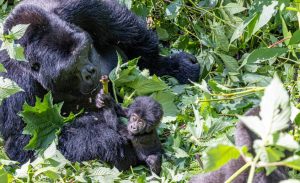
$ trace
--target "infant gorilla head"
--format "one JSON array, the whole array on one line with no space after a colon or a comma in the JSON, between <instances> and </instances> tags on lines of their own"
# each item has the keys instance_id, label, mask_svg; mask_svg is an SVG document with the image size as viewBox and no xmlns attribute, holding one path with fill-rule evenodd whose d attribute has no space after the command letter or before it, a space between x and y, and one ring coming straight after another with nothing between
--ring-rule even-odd
<instances>
[{"instance_id":1,"label":"infant gorilla head","mask_svg":"<svg viewBox=\"0 0 300 183\"><path fill-rule=\"evenodd\" d=\"M128 126L128 131L133 135L139 135L152 132L158 126L163 115L163 113L161 105L150 97L137 97L132 105L131 104L128 110L128 114L127 114L129 119Z\"/></svg>"}]
</instances>

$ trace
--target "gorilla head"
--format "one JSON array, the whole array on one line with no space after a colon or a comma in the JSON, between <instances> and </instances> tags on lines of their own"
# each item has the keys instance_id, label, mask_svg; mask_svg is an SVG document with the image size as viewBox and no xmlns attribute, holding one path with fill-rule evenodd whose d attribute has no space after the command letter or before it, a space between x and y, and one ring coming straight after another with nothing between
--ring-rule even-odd
<instances>
[{"instance_id":1,"label":"gorilla head","mask_svg":"<svg viewBox=\"0 0 300 183\"><path fill-rule=\"evenodd\" d=\"M52 96L59 96L64 95L64 101L67 98L75 98L82 95L88 95L100 87L99 79L100 77L100 62L101 58L93 47L92 40L88 34L78 27L60 19L59 17L54 14L47 13L46 10L40 8L33 5L25 5L16 7L10 15L4 25L4 31L7 33L14 26L18 24L30 24L24 36L18 41L25 49L25 56L28 61L20 63L25 72L29 72L46 90L50 90L55 94Z\"/></svg>"}]
</instances>

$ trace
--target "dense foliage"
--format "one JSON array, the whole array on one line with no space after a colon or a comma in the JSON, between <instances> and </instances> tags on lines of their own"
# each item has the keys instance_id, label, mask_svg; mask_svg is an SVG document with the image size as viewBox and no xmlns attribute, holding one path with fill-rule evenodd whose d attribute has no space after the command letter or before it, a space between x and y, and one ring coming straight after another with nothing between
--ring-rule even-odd
<instances>
[{"instance_id":1,"label":"dense foliage","mask_svg":"<svg viewBox=\"0 0 300 183\"><path fill-rule=\"evenodd\" d=\"M62 124L73 118L64 119L59 113L61 105L53 105L50 96L46 96L43 102L39 101L34 108L24 104L24 110L21 115L25 118L29 115L32 119L27 124L37 124L50 113L54 113L53 121L47 125L59 123L51 129L51 141L41 142L41 135L38 142L33 139L28 147L39 150L38 158L34 162L25 164L21 167L15 162L10 161L2 152L0 158L0 182L28 182L32 181L85 182L186 182L195 174L208 171L216 170L231 159L241 156L249 156L249 162L246 166L251 166L250 181L253 173L257 167L266 167L267 173L271 172L279 165L290 166L290 177L294 179L300 179L299 136L300 114L299 116L300 77L298 73L300 62L298 58L300 38L300 0L188 0L119 0L148 22L148 27L156 30L160 40L161 54L165 55L182 50L194 54L201 65L201 81L190 85L179 85L175 78L150 76L147 70L141 71L136 67L137 59L123 65L120 59L118 66L110 75L114 88L114 94L124 98L122 105L127 106L137 95L150 95L163 104L165 114L159 132L165 151L162 176L151 175L147 168L142 166L133 168L129 171L123 172L96 161L71 164L55 148L55 141L48 147L59 131ZM239 149L233 145L233 135L234 127L239 118L243 119L248 127L259 135L259 139L255 148L258 153L254 157L248 154L245 148ZM26 25L20 25L13 29L9 35L1 35L2 49L7 49L11 57L22 60L22 48L14 43L13 39L18 39L26 29ZM14 83L4 78L0 78L0 100L20 90ZM253 117L242 117L245 111L260 104L262 110L261 119ZM1 13L3 21L12 7L7 5L7 1L2 1ZM286 128L289 118L294 122L293 129L288 133L280 133ZM36 128L24 128L27 132L35 137L41 131ZM285 157L283 153L284 149L291 151L291 156ZM270 129L267 133L261 129ZM0 71L6 72L1 66Z\"/></svg>"}]
</instances>

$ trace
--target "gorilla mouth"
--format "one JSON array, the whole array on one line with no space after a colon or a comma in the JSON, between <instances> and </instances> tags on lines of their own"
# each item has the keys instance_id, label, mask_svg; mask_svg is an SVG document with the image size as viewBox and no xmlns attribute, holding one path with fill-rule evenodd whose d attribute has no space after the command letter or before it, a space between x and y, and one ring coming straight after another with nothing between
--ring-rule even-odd
<instances>
[{"instance_id":1,"label":"gorilla mouth","mask_svg":"<svg viewBox=\"0 0 300 183\"><path fill-rule=\"evenodd\" d=\"M100 82L99 84L98 82L97 85L95 87L88 90L83 90L83 88L80 92L84 95L88 95L91 94L91 96L94 92L95 94L101 86Z\"/></svg>"}]
</instances>

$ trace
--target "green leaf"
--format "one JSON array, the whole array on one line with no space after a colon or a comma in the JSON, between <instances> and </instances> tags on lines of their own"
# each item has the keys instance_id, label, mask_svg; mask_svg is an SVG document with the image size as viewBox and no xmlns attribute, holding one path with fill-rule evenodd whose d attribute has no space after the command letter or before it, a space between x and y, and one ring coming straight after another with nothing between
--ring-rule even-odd
<instances>
[{"instance_id":1,"label":"green leaf","mask_svg":"<svg viewBox=\"0 0 300 183\"><path fill-rule=\"evenodd\" d=\"M284 166L287 166L294 169L299 171L300 169L300 156L294 155L294 156L287 159L281 162L281 164L282 162Z\"/></svg>"},{"instance_id":2,"label":"green leaf","mask_svg":"<svg viewBox=\"0 0 300 183\"><path fill-rule=\"evenodd\" d=\"M190 156L182 149L177 147L173 147L174 151L175 151L175 155L173 155L177 158L186 158Z\"/></svg>"},{"instance_id":3,"label":"green leaf","mask_svg":"<svg viewBox=\"0 0 300 183\"><path fill-rule=\"evenodd\" d=\"M195 109L194 105L192 105L195 118L194 124L190 124L189 122L188 127L188 128L191 133L196 139L200 139L201 136L203 132L204 121L203 118L201 118L198 110L196 109Z\"/></svg>"},{"instance_id":4,"label":"green leaf","mask_svg":"<svg viewBox=\"0 0 300 183\"><path fill-rule=\"evenodd\" d=\"M13 180L13 176L5 171L2 167L0 170L0 182L3 183L8 183L15 182Z\"/></svg>"},{"instance_id":5,"label":"green leaf","mask_svg":"<svg viewBox=\"0 0 300 183\"><path fill-rule=\"evenodd\" d=\"M260 48L255 50L247 57L249 58L245 59L242 65L243 66L247 64L257 64L270 59L275 58L287 52L288 50L288 48Z\"/></svg>"},{"instance_id":6,"label":"green leaf","mask_svg":"<svg viewBox=\"0 0 300 183\"><path fill-rule=\"evenodd\" d=\"M272 78L273 77L270 77L263 75L252 73L245 73L242 77L243 81L247 84L252 85L262 86L266 86L271 82Z\"/></svg>"},{"instance_id":7,"label":"green leaf","mask_svg":"<svg viewBox=\"0 0 300 183\"><path fill-rule=\"evenodd\" d=\"M131 9L132 5L132 0L118 0L119 2L119 3L123 4L129 9Z\"/></svg>"},{"instance_id":8,"label":"green leaf","mask_svg":"<svg viewBox=\"0 0 300 183\"><path fill-rule=\"evenodd\" d=\"M262 11L257 22L256 23L256 24L251 35L255 34L255 33L268 23L273 16L273 15L276 11L276 6L278 5L278 1L272 1L271 4L265 5L263 6Z\"/></svg>"},{"instance_id":9,"label":"green leaf","mask_svg":"<svg viewBox=\"0 0 300 183\"><path fill-rule=\"evenodd\" d=\"M0 103L2 103L3 99L7 98L12 95L18 92L23 91L15 82L7 78L5 78L1 76L0 77Z\"/></svg>"},{"instance_id":10,"label":"green leaf","mask_svg":"<svg viewBox=\"0 0 300 183\"><path fill-rule=\"evenodd\" d=\"M205 161L205 172L217 170L218 169L230 161L230 160L239 158L240 154L238 149L234 146L224 145L220 144L215 147L210 147L210 149L205 153L203 158Z\"/></svg>"},{"instance_id":11,"label":"green leaf","mask_svg":"<svg viewBox=\"0 0 300 183\"><path fill-rule=\"evenodd\" d=\"M179 13L180 10L182 5L182 1L180 0L175 0L166 7L166 12L165 10L166 18L169 19L175 19Z\"/></svg>"},{"instance_id":12,"label":"green leaf","mask_svg":"<svg viewBox=\"0 0 300 183\"><path fill-rule=\"evenodd\" d=\"M262 161L270 163L271 162L276 162L280 160L281 158L285 156L283 152L274 148L267 147L265 148L266 156L263 156L264 157L266 158L262 158L262 156L261 154L261 159ZM272 167L266 167L267 173L267 175L269 175L277 168L274 166L270 166Z\"/></svg>"},{"instance_id":13,"label":"green leaf","mask_svg":"<svg viewBox=\"0 0 300 183\"><path fill-rule=\"evenodd\" d=\"M215 23L211 26L214 34L216 44L217 48L218 48L226 52L229 50L229 41L226 35L225 36L225 31L224 26L221 25L221 24L214 22Z\"/></svg>"},{"instance_id":14,"label":"green leaf","mask_svg":"<svg viewBox=\"0 0 300 183\"><path fill-rule=\"evenodd\" d=\"M31 136L29 143L25 147L26 150L33 150L42 151L49 147L49 145L53 142L57 135L57 134L65 123L65 117L61 116L62 103L57 104L53 104L53 99L51 93L49 93L44 96L43 102L38 97L36 100L35 106L31 106L26 103L23 106L23 110L20 114L24 121L26 125L23 130L23 134L27 134ZM67 117L68 121L71 119Z\"/></svg>"},{"instance_id":15,"label":"green leaf","mask_svg":"<svg viewBox=\"0 0 300 183\"><path fill-rule=\"evenodd\" d=\"M261 119L256 116L247 116L239 117L242 122L250 129L256 133L257 135L263 139L268 139L271 135L288 127L288 123L290 119L291 111L288 93L287 92L284 87L277 75L275 75L269 86L265 90L264 95L260 104L260 115Z\"/></svg>"},{"instance_id":16,"label":"green leaf","mask_svg":"<svg viewBox=\"0 0 300 183\"><path fill-rule=\"evenodd\" d=\"M24 49L21 45L17 44L16 44L13 42L6 40L2 43L1 50L6 49L10 57L10 58L20 61L26 61L24 53Z\"/></svg>"},{"instance_id":17,"label":"green leaf","mask_svg":"<svg viewBox=\"0 0 300 183\"><path fill-rule=\"evenodd\" d=\"M241 37L244 32L246 27L252 22L257 20L257 15L255 14L251 16L238 26L235 30L231 38L230 43L231 43L240 37Z\"/></svg>"},{"instance_id":18,"label":"green leaf","mask_svg":"<svg viewBox=\"0 0 300 183\"><path fill-rule=\"evenodd\" d=\"M273 145L277 146L278 147L282 147L291 151L299 149L300 147L298 143L294 138L293 136L287 133L278 133L280 134L275 134L271 140L270 144Z\"/></svg>"},{"instance_id":19,"label":"green leaf","mask_svg":"<svg viewBox=\"0 0 300 183\"><path fill-rule=\"evenodd\" d=\"M222 92L227 93L231 91L230 88L227 87L220 84L213 80L209 80L208 84L213 91L218 92Z\"/></svg>"},{"instance_id":20,"label":"green leaf","mask_svg":"<svg viewBox=\"0 0 300 183\"><path fill-rule=\"evenodd\" d=\"M30 24L17 24L16 26L12 27L11 31L10 32L13 36L15 40L17 40L21 38L22 38L22 37L26 31L29 25Z\"/></svg>"},{"instance_id":21,"label":"green leaf","mask_svg":"<svg viewBox=\"0 0 300 183\"><path fill-rule=\"evenodd\" d=\"M229 72L237 72L239 68L239 66L237 60L231 56L219 53L215 53L222 59L223 63L224 61L225 67Z\"/></svg>"},{"instance_id":22,"label":"green leaf","mask_svg":"<svg viewBox=\"0 0 300 183\"><path fill-rule=\"evenodd\" d=\"M145 95L150 94L157 91L161 91L167 89L168 87L161 79L154 75L152 77L148 77L148 78L141 75L139 75L139 77L135 80L132 82L127 84L128 87L135 89L138 95Z\"/></svg>"},{"instance_id":23,"label":"green leaf","mask_svg":"<svg viewBox=\"0 0 300 183\"><path fill-rule=\"evenodd\" d=\"M0 65L0 72L6 72L6 71L5 67L1 64Z\"/></svg>"},{"instance_id":24,"label":"green leaf","mask_svg":"<svg viewBox=\"0 0 300 183\"><path fill-rule=\"evenodd\" d=\"M160 40L168 40L169 36L169 35L166 29L164 29L160 27L156 27L156 31L158 36Z\"/></svg>"},{"instance_id":25,"label":"green leaf","mask_svg":"<svg viewBox=\"0 0 300 183\"><path fill-rule=\"evenodd\" d=\"M248 8L246 8L237 3L229 3L224 6L224 7L229 13L233 15L244 11Z\"/></svg>"},{"instance_id":26,"label":"green leaf","mask_svg":"<svg viewBox=\"0 0 300 183\"><path fill-rule=\"evenodd\" d=\"M112 169L104 167L99 167L92 170L89 176L92 180L92 182L101 182L110 183L114 183L117 178L118 180L118 178L121 173L115 168Z\"/></svg>"},{"instance_id":27,"label":"green leaf","mask_svg":"<svg viewBox=\"0 0 300 183\"><path fill-rule=\"evenodd\" d=\"M297 31L293 33L293 35L290 40L289 43L289 45L298 44L300 43L300 30L297 30Z\"/></svg>"},{"instance_id":28,"label":"green leaf","mask_svg":"<svg viewBox=\"0 0 300 183\"><path fill-rule=\"evenodd\" d=\"M300 183L300 180L293 179L290 179L286 180L280 181L280 183Z\"/></svg>"},{"instance_id":29,"label":"green leaf","mask_svg":"<svg viewBox=\"0 0 300 183\"><path fill-rule=\"evenodd\" d=\"M167 116L171 116L175 117L178 112L178 110L174 102L175 98L175 94L174 94L168 90L164 91L162 91L156 92L151 95L152 98L157 101L161 104L163 108L165 118Z\"/></svg>"},{"instance_id":30,"label":"green leaf","mask_svg":"<svg viewBox=\"0 0 300 183\"><path fill-rule=\"evenodd\" d=\"M272 134L276 132L280 131L288 127L288 123L290 119L291 111L290 105L289 96L282 83L277 75L275 75L269 86L265 89L265 91L264 95L260 104L260 115L262 119L263 125L261 125L265 127L264 129L268 131Z\"/></svg>"},{"instance_id":31,"label":"green leaf","mask_svg":"<svg viewBox=\"0 0 300 183\"><path fill-rule=\"evenodd\" d=\"M286 45L289 45L290 39L288 39L287 38L293 37L292 36L292 35L291 31L289 31L284 18L282 16L280 12L280 16L282 24L282 29L284 37L284 38L288 40L285 40L285 42Z\"/></svg>"}]
</instances>

